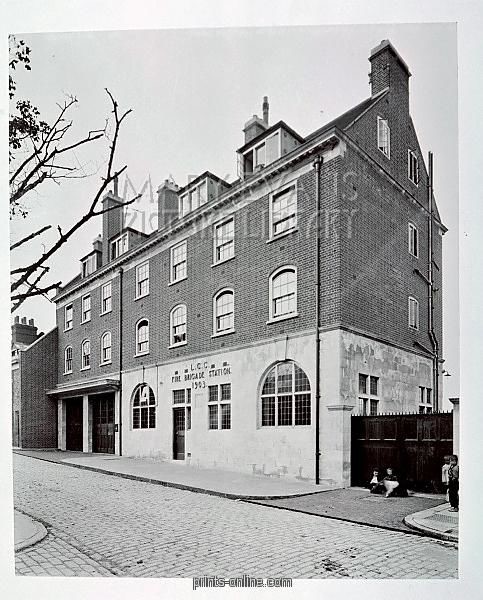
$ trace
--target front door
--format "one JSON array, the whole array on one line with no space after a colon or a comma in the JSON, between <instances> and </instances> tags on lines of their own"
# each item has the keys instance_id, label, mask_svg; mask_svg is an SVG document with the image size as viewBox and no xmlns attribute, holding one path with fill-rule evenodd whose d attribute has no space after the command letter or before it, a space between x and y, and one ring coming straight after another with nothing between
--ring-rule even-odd
<instances>
[{"instance_id":1,"label":"front door","mask_svg":"<svg viewBox=\"0 0 483 600\"><path fill-rule=\"evenodd\" d=\"M114 398L113 394L100 395L92 396L93 410L93 452L106 453L114 454L114 441L115 437L114 432L115 428L114 421Z\"/></svg>"},{"instance_id":2,"label":"front door","mask_svg":"<svg viewBox=\"0 0 483 600\"><path fill-rule=\"evenodd\" d=\"M184 460L185 456L185 408L173 408L173 458L176 460Z\"/></svg>"},{"instance_id":3,"label":"front door","mask_svg":"<svg viewBox=\"0 0 483 600\"><path fill-rule=\"evenodd\" d=\"M83 398L70 398L65 401L66 407L66 450L83 451Z\"/></svg>"}]
</instances>

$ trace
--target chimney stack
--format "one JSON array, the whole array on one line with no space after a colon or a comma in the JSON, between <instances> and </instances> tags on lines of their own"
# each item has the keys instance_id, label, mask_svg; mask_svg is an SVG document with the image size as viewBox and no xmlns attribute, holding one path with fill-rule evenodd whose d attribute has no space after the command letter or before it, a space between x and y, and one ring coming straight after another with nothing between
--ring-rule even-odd
<instances>
[{"instance_id":1,"label":"chimney stack","mask_svg":"<svg viewBox=\"0 0 483 600\"><path fill-rule=\"evenodd\" d=\"M391 92L398 95L400 100L405 107L409 110L409 78L411 74L406 64L389 40L382 40L378 46L372 49L369 60L371 64L370 80L372 97L388 87Z\"/></svg>"},{"instance_id":2,"label":"chimney stack","mask_svg":"<svg viewBox=\"0 0 483 600\"><path fill-rule=\"evenodd\" d=\"M110 240L121 233L124 227L124 220L122 199L110 192L108 192L104 197L102 203L104 209L111 208L108 211L103 213L102 217L103 221L102 244L102 264L106 264L109 262L110 258L109 248Z\"/></svg>"},{"instance_id":3,"label":"chimney stack","mask_svg":"<svg viewBox=\"0 0 483 600\"><path fill-rule=\"evenodd\" d=\"M263 110L263 120L267 126L268 128L269 122L269 106L268 97L264 95L262 108Z\"/></svg>"},{"instance_id":4,"label":"chimney stack","mask_svg":"<svg viewBox=\"0 0 483 600\"><path fill-rule=\"evenodd\" d=\"M12 343L19 345L28 346L31 344L39 337L37 333L37 328L34 324L34 320L30 319L28 323L26 317L18 318L20 317L15 317L14 323L12 326Z\"/></svg>"},{"instance_id":5,"label":"chimney stack","mask_svg":"<svg viewBox=\"0 0 483 600\"><path fill-rule=\"evenodd\" d=\"M178 196L179 186L173 181L166 179L162 185L158 189L158 231L171 224L179 215L179 200Z\"/></svg>"}]
</instances>

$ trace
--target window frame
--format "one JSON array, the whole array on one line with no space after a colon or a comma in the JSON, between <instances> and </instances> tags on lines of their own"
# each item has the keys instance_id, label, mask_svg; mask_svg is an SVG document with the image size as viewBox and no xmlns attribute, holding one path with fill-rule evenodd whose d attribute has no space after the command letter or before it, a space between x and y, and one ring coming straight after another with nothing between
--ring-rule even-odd
<instances>
[{"instance_id":1,"label":"window frame","mask_svg":"<svg viewBox=\"0 0 483 600\"><path fill-rule=\"evenodd\" d=\"M135 351L135 357L142 356L149 354L150 350L149 351L150 343L150 336L149 319L145 317L141 317L136 323L135 328L135 340L136 344ZM147 339L140 342L139 339L139 332L142 322L146 322L147 328ZM147 343L147 350L139 350L139 343Z\"/></svg>"},{"instance_id":2,"label":"window frame","mask_svg":"<svg viewBox=\"0 0 483 600\"><path fill-rule=\"evenodd\" d=\"M124 254L129 251L129 237L127 232L123 232L110 242L110 259L114 260L118 258ZM121 247L121 251L119 253L119 247Z\"/></svg>"},{"instance_id":3,"label":"window frame","mask_svg":"<svg viewBox=\"0 0 483 600\"><path fill-rule=\"evenodd\" d=\"M150 270L149 259L135 266L135 300L148 296L150 292ZM145 267L147 267L146 273L146 277L140 281L139 274L140 270ZM146 291L140 293L140 286L146 281Z\"/></svg>"},{"instance_id":4,"label":"window frame","mask_svg":"<svg viewBox=\"0 0 483 600\"><path fill-rule=\"evenodd\" d=\"M170 247L170 259L169 263L170 271L170 278L169 285L172 285L184 280L187 279L188 275L187 265L188 265L187 239L185 239ZM186 247L185 248L184 257L184 261L181 261L175 264L173 258L174 260L174 251L182 246ZM174 279L174 267L183 263L185 264L184 275Z\"/></svg>"},{"instance_id":5,"label":"window frame","mask_svg":"<svg viewBox=\"0 0 483 600\"><path fill-rule=\"evenodd\" d=\"M83 324L91 321L92 315L92 297L90 292L81 297L81 324ZM84 301L89 298L89 307L86 312L84 308ZM88 318L85 318L84 315L88 311Z\"/></svg>"},{"instance_id":6,"label":"window frame","mask_svg":"<svg viewBox=\"0 0 483 600\"><path fill-rule=\"evenodd\" d=\"M408 296L408 327L415 331L419 331L420 327L419 305L419 301L413 296ZM412 305L414 308L415 324L412 324L412 318L411 320L412 312Z\"/></svg>"},{"instance_id":7,"label":"window frame","mask_svg":"<svg viewBox=\"0 0 483 600\"><path fill-rule=\"evenodd\" d=\"M187 344L187 308L186 304L182 303L177 303L171 310L169 314L169 328L170 326L169 335L169 339L170 343L169 348L176 348ZM174 314L179 308L184 308L184 339L178 342L174 342L174 332L173 330L175 325L173 320ZM177 328L182 325L182 323L176 325Z\"/></svg>"},{"instance_id":8,"label":"window frame","mask_svg":"<svg viewBox=\"0 0 483 600\"><path fill-rule=\"evenodd\" d=\"M231 382L226 382L222 383L212 384L208 386L208 400L207 404L208 408L208 431L220 431L222 430L227 431L232 429L232 413L231 409L232 401L232 387ZM223 411L222 407L229 407L228 415L229 413L229 427L223 426ZM216 407L216 421L217 419L216 427L211 427L211 416L212 412L209 407L213 408ZM229 399L223 399L222 387L229 387L230 396ZM211 389L217 389L217 395L216 400L210 400L211 393Z\"/></svg>"},{"instance_id":9,"label":"window frame","mask_svg":"<svg viewBox=\"0 0 483 600\"><path fill-rule=\"evenodd\" d=\"M91 346L90 339L87 338L82 341L81 346L81 366L80 370L82 371L89 370L91 367L92 362L91 361L91 350L92 352ZM84 348L87 344L88 346L89 352L87 353L84 352ZM87 359L88 364L85 364L85 357L88 357L88 361Z\"/></svg>"},{"instance_id":10,"label":"window frame","mask_svg":"<svg viewBox=\"0 0 483 600\"><path fill-rule=\"evenodd\" d=\"M415 224L409 221L408 226L408 250L410 254L416 258L419 258L419 231Z\"/></svg>"},{"instance_id":11,"label":"window frame","mask_svg":"<svg viewBox=\"0 0 483 600\"><path fill-rule=\"evenodd\" d=\"M408 178L413 184L417 186L419 185L420 177L419 159L417 153L409 149L408 150ZM413 170L415 175L415 180L411 177Z\"/></svg>"},{"instance_id":12,"label":"window frame","mask_svg":"<svg viewBox=\"0 0 483 600\"><path fill-rule=\"evenodd\" d=\"M277 190L269 194L269 236L268 242L278 239L298 230L298 191L297 180L296 180L282 186L282 187ZM278 220L276 223L280 223L293 217L295 223L290 227L278 233L274 233L274 212L273 208L274 202L277 198L282 197L285 193L293 194L295 207L294 209L293 216ZM289 191L293 188L292 192Z\"/></svg>"},{"instance_id":13,"label":"window frame","mask_svg":"<svg viewBox=\"0 0 483 600\"><path fill-rule=\"evenodd\" d=\"M386 158L390 159L391 142L390 129L388 122L388 119L385 119L380 116L377 116L377 145L378 149ZM387 151L384 150L384 146L381 133L381 124L385 130L387 141Z\"/></svg>"},{"instance_id":14,"label":"window frame","mask_svg":"<svg viewBox=\"0 0 483 600\"><path fill-rule=\"evenodd\" d=\"M131 399L131 430L140 430L157 429L157 400L153 390L150 385L144 382L135 386ZM139 398L139 405L135 405L136 397L138 393L140 394L143 388L148 388L148 400L147 404L141 404L141 398ZM142 421L143 423L142 414L144 409L147 413L147 427L142 427ZM135 416L135 411L139 411L138 427L134 426L135 421L134 414ZM151 408L154 415L154 423L152 426L150 416L151 412ZM150 402L152 398L154 402Z\"/></svg>"},{"instance_id":15,"label":"window frame","mask_svg":"<svg viewBox=\"0 0 483 600\"><path fill-rule=\"evenodd\" d=\"M185 431L191 431L192 418L191 403L192 392L191 388L178 388L172 390L172 408L185 408ZM183 401L175 401L175 396L176 392L183 392Z\"/></svg>"},{"instance_id":16,"label":"window frame","mask_svg":"<svg viewBox=\"0 0 483 600\"><path fill-rule=\"evenodd\" d=\"M104 332L101 336L100 341L100 366L109 365L107 364L112 364L112 335L110 330ZM109 357L106 361L104 358L104 351L108 348L109 350ZM104 346L104 339L109 335L109 346Z\"/></svg>"},{"instance_id":17,"label":"window frame","mask_svg":"<svg viewBox=\"0 0 483 600\"><path fill-rule=\"evenodd\" d=\"M213 297L213 330L212 337L218 337L229 334L235 332L235 296L233 288L221 288ZM232 309L231 313L226 313L221 316L231 315L231 327L228 329L218 330L217 323L219 316L217 313L217 303L221 296L230 294L232 298Z\"/></svg>"},{"instance_id":18,"label":"window frame","mask_svg":"<svg viewBox=\"0 0 483 600\"><path fill-rule=\"evenodd\" d=\"M419 414L432 414L434 410L433 389L423 386L419 386L419 393L418 410Z\"/></svg>"},{"instance_id":19,"label":"window frame","mask_svg":"<svg viewBox=\"0 0 483 600\"><path fill-rule=\"evenodd\" d=\"M303 368L295 361L289 359L275 363L266 371L261 381L258 397L259 401L258 416L259 421L258 428L263 429L275 428L280 429L307 427L313 427L313 393L309 377ZM279 390L279 372L280 365L290 364L291 368L291 391ZM309 422L301 423L296 423L297 417L297 399L309 395L309 408L307 413ZM291 423L280 423L280 399L291 397ZM269 423L264 423L264 400L270 400L273 399L273 424ZM302 372L308 383L309 390L296 390L296 367ZM264 394L263 391L267 378L274 370L274 382L273 393Z\"/></svg>"},{"instance_id":20,"label":"window frame","mask_svg":"<svg viewBox=\"0 0 483 600\"><path fill-rule=\"evenodd\" d=\"M67 345L64 350L64 373L62 374L66 375L71 374L73 371L73 349L72 345ZM70 351L70 360L67 356L67 353L69 349ZM68 369L67 364L69 360L70 362L70 369Z\"/></svg>"},{"instance_id":21,"label":"window frame","mask_svg":"<svg viewBox=\"0 0 483 600\"><path fill-rule=\"evenodd\" d=\"M101 316L109 313L112 312L112 281L110 281L100 286L102 287L101 288L101 293L100 291L101 299L101 310L100 314ZM105 298L104 295L104 291L108 286L110 289L110 295ZM104 309L104 304L105 300L109 300L109 308L105 310Z\"/></svg>"},{"instance_id":22,"label":"window frame","mask_svg":"<svg viewBox=\"0 0 483 600\"><path fill-rule=\"evenodd\" d=\"M298 317L298 274L297 267L293 265L284 265L273 271L269 277L269 319L266 324L270 324L291 318ZM295 310L292 312L279 315L274 315L274 301L275 299L273 291L273 284L275 279L286 271L293 271L295 278L295 287L294 298Z\"/></svg>"},{"instance_id":23,"label":"window frame","mask_svg":"<svg viewBox=\"0 0 483 600\"><path fill-rule=\"evenodd\" d=\"M216 266L234 258L235 256L235 219L234 214L221 220L214 224L213 229L213 261L212 266ZM231 239L220 244L218 241L217 231L225 225L231 221L233 222L233 233ZM231 254L224 258L218 259L217 256L219 247L220 248L229 244L231 244Z\"/></svg>"},{"instance_id":24,"label":"window frame","mask_svg":"<svg viewBox=\"0 0 483 600\"><path fill-rule=\"evenodd\" d=\"M64 306L64 332L68 331L73 329L73 303L70 303ZM71 316L70 325L68 328L67 323L67 311L70 307L71 312Z\"/></svg>"},{"instance_id":25,"label":"window frame","mask_svg":"<svg viewBox=\"0 0 483 600\"><path fill-rule=\"evenodd\" d=\"M358 373L358 385L359 415L364 416L377 416L379 413L380 400L381 396L380 387L381 377L364 373ZM375 404L375 411L371 410Z\"/></svg>"}]
</instances>

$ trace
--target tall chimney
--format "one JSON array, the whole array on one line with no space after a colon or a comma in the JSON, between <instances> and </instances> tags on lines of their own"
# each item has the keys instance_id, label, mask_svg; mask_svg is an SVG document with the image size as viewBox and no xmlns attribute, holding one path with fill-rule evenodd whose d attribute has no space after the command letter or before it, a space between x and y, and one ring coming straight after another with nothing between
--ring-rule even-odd
<instances>
[{"instance_id":1,"label":"tall chimney","mask_svg":"<svg viewBox=\"0 0 483 600\"><path fill-rule=\"evenodd\" d=\"M102 202L103 206L103 210L110 208L107 212L104 212L102 216L103 220L102 247L102 264L107 264L110 260L109 245L112 238L121 233L124 227L124 220L122 200L117 196L110 192L108 192L104 197Z\"/></svg>"},{"instance_id":2,"label":"tall chimney","mask_svg":"<svg viewBox=\"0 0 483 600\"><path fill-rule=\"evenodd\" d=\"M269 106L268 97L264 95L262 108L263 110L263 121L265 122L268 127L269 123Z\"/></svg>"},{"instance_id":3,"label":"tall chimney","mask_svg":"<svg viewBox=\"0 0 483 600\"><path fill-rule=\"evenodd\" d=\"M409 78L411 74L406 64L389 40L382 40L378 46L372 49L369 60L371 64L370 80L371 86L371 94L374 96L383 90L389 88L391 92L397 94L402 105L409 110Z\"/></svg>"},{"instance_id":4,"label":"tall chimney","mask_svg":"<svg viewBox=\"0 0 483 600\"><path fill-rule=\"evenodd\" d=\"M167 179L158 189L158 231L163 229L174 221L179 215L179 200L178 196L179 186L175 183Z\"/></svg>"}]
</instances>

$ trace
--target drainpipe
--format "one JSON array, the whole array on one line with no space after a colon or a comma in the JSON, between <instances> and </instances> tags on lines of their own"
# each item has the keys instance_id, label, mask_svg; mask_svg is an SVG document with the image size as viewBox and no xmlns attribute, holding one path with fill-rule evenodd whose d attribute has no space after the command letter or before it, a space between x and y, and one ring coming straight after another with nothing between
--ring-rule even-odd
<instances>
[{"instance_id":1,"label":"drainpipe","mask_svg":"<svg viewBox=\"0 0 483 600\"><path fill-rule=\"evenodd\" d=\"M316 225L315 229L316 233L316 250L315 269L316 273L315 286L316 290L315 305L315 329L316 327L315 342L316 367L315 376L315 399L316 401L315 410L315 482L318 486L320 482L320 450L319 435L320 427L319 423L320 417L320 334L319 330L320 318L320 176L323 159L319 154L314 159L313 166L315 171L316 181Z\"/></svg>"},{"instance_id":2,"label":"drainpipe","mask_svg":"<svg viewBox=\"0 0 483 600\"><path fill-rule=\"evenodd\" d=\"M121 266L118 271L119 277L119 455L122 456L122 433L123 429L122 424L122 379L123 357L123 330L122 326L123 322L123 269Z\"/></svg>"},{"instance_id":3,"label":"drainpipe","mask_svg":"<svg viewBox=\"0 0 483 600\"><path fill-rule=\"evenodd\" d=\"M428 228L428 323L429 335L433 350L433 399L435 413L439 408L439 348L437 339L434 330L434 320L433 316L434 310L434 292L433 269L434 265L433 244L433 154L430 150L428 154L428 203L429 207Z\"/></svg>"}]
</instances>

